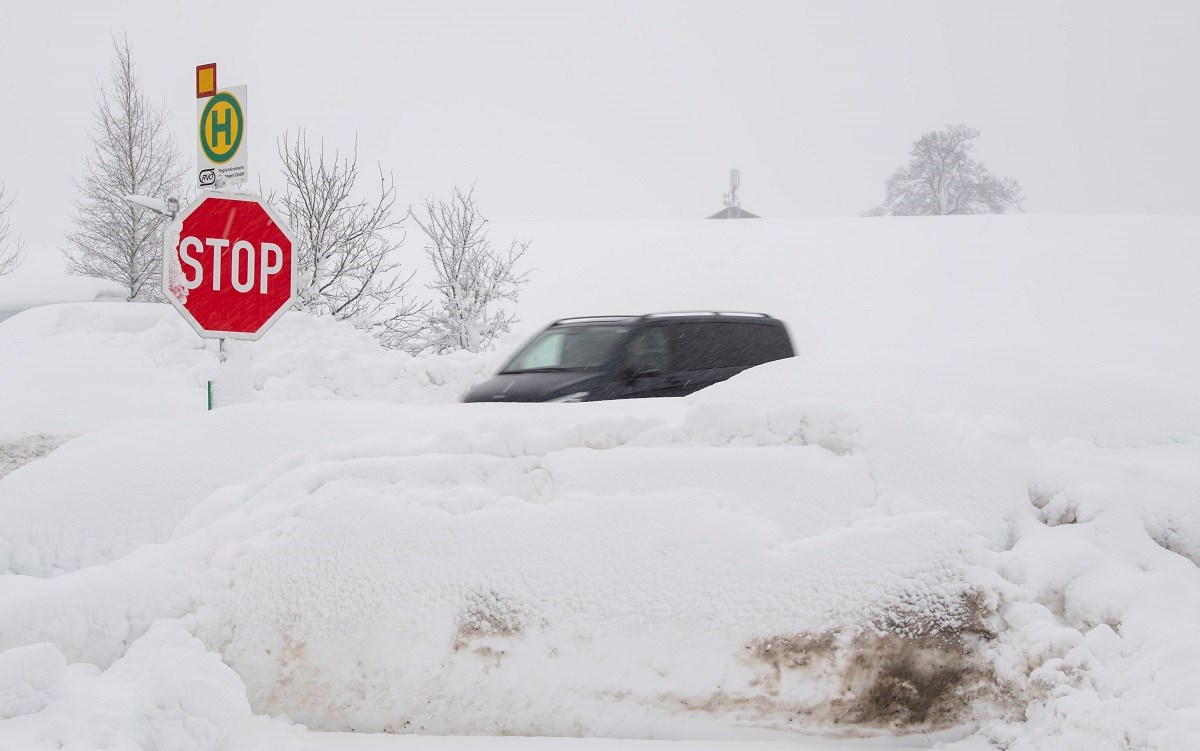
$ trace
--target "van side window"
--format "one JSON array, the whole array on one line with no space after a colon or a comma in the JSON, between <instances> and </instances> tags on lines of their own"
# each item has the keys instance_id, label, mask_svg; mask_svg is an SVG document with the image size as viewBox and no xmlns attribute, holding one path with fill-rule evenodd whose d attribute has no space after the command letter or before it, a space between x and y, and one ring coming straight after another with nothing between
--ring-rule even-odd
<instances>
[{"instance_id":1,"label":"van side window","mask_svg":"<svg viewBox=\"0 0 1200 751\"><path fill-rule=\"evenodd\" d=\"M671 324L670 340L672 370L679 371L707 370L734 367L748 367L791 356L792 352L783 329L775 326L749 323L715 321L702 323L696 322Z\"/></svg>"},{"instance_id":2,"label":"van side window","mask_svg":"<svg viewBox=\"0 0 1200 751\"><path fill-rule=\"evenodd\" d=\"M632 338L627 346L625 367L638 372L665 372L670 368L667 332L661 327L651 327L637 332Z\"/></svg>"}]
</instances>

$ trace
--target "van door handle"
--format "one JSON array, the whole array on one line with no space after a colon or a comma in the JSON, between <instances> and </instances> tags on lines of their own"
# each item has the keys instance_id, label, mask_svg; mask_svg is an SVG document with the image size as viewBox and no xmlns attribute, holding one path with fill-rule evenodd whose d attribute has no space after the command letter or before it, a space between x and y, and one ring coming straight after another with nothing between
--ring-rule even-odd
<instances>
[{"instance_id":1,"label":"van door handle","mask_svg":"<svg viewBox=\"0 0 1200 751\"><path fill-rule=\"evenodd\" d=\"M674 387L683 386L687 384L685 380L679 376L673 376L668 376L664 381L664 385L667 387Z\"/></svg>"}]
</instances>

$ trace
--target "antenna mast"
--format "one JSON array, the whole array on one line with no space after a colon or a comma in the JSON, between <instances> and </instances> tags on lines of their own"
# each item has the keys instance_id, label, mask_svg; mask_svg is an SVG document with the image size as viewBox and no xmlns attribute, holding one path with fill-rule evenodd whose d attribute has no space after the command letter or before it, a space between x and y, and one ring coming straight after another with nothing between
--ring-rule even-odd
<instances>
[{"instance_id":1,"label":"antenna mast","mask_svg":"<svg viewBox=\"0 0 1200 751\"><path fill-rule=\"evenodd\" d=\"M740 209L740 201L737 192L740 182L740 169L732 169L730 172L730 192L723 194L723 204L735 213Z\"/></svg>"}]
</instances>

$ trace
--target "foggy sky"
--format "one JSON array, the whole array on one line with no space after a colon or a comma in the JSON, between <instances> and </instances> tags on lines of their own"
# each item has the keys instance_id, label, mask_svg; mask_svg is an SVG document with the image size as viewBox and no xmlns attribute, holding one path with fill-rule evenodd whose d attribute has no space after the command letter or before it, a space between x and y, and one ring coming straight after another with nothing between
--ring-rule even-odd
<instances>
[{"instance_id":1,"label":"foggy sky","mask_svg":"<svg viewBox=\"0 0 1200 751\"><path fill-rule=\"evenodd\" d=\"M742 169L742 206L765 217L854 216L882 199L883 181L903 160L914 137L949 123L965 122L983 130L977 152L995 174L1016 177L1025 186L1025 210L1038 213L1125 212L1195 213L1200 200L1196 171L1200 163L1200 3L1070 2L534 2L523 0L464 2L233 2L229 0L100 2L4 3L0 10L0 180L19 193L13 228L32 243L59 243L68 227L72 182L85 152L97 81L107 76L112 60L111 34L127 31L147 94L168 107L184 154L194 156L194 66L215 60L221 86L248 84L250 169L269 187L278 183L275 137L301 126L333 147L352 148L356 133L362 163L392 172L403 204L474 181L486 215L497 221L702 217L719 210L731 166Z\"/></svg>"}]
</instances>

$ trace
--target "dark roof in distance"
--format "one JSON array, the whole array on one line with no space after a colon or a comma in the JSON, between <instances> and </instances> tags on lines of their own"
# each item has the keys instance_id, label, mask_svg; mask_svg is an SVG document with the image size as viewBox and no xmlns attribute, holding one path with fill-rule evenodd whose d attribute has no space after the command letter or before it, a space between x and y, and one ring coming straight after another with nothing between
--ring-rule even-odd
<instances>
[{"instance_id":1,"label":"dark roof in distance","mask_svg":"<svg viewBox=\"0 0 1200 751\"><path fill-rule=\"evenodd\" d=\"M707 218L710 219L731 219L754 218L762 218L738 207L732 208L727 207L721 211Z\"/></svg>"}]
</instances>

